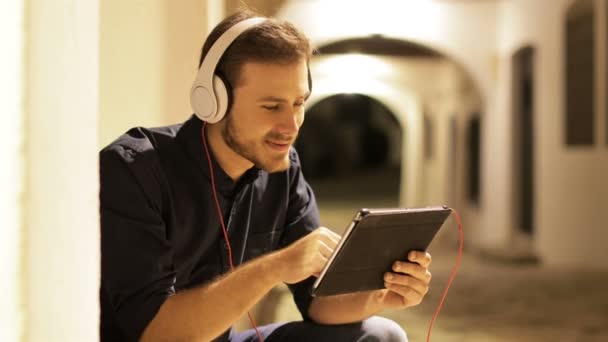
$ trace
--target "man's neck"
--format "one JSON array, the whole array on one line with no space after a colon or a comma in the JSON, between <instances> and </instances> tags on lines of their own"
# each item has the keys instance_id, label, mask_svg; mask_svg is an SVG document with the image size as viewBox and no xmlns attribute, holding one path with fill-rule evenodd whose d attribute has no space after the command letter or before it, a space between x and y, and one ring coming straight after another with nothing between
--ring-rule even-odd
<instances>
[{"instance_id":1,"label":"man's neck","mask_svg":"<svg viewBox=\"0 0 608 342\"><path fill-rule=\"evenodd\" d=\"M211 151L217 162L227 175L236 183L248 169L254 166L250 161L245 159L234 151L234 150L227 145L221 133L221 124L206 124L205 131L206 135Z\"/></svg>"}]
</instances>

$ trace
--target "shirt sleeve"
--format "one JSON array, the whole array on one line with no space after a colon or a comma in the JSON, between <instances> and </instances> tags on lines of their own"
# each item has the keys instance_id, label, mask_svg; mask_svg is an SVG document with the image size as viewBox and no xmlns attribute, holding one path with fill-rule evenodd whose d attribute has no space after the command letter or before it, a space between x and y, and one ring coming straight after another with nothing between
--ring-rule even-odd
<instances>
[{"instance_id":1,"label":"shirt sleeve","mask_svg":"<svg viewBox=\"0 0 608 342\"><path fill-rule=\"evenodd\" d=\"M101 289L108 298L109 306L101 310L112 310L112 315L125 336L131 341L137 341L145 328L153 318L165 300L174 293L175 274L173 270L171 245L166 237L165 226L161 213L161 200L160 166L153 151L136 151L123 146L113 146L100 152L100 202L101 236Z\"/></svg>"},{"instance_id":2,"label":"shirt sleeve","mask_svg":"<svg viewBox=\"0 0 608 342\"><path fill-rule=\"evenodd\" d=\"M281 242L281 246L286 246L306 235L316 229L320 226L320 219L318 209L313 191L305 179L302 173L299 159L296 151L292 149L290 155L290 159L291 163L289 171L290 175L290 192L286 220L286 228L285 233ZM310 277L303 281L289 286L297 306L304 320L311 320L307 313L312 300L311 289L316 278Z\"/></svg>"}]
</instances>

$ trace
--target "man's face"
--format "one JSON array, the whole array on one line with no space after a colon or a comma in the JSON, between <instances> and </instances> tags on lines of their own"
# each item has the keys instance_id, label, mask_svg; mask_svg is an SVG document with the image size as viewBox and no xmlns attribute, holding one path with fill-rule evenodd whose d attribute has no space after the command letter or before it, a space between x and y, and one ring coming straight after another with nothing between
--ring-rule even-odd
<instances>
[{"instance_id":1,"label":"man's face","mask_svg":"<svg viewBox=\"0 0 608 342\"><path fill-rule=\"evenodd\" d=\"M303 60L296 63L284 65L278 64L267 64L250 62L243 65L239 84L233 90L233 102L222 129L222 135L227 145L231 148L241 157L251 162L257 167L269 172L283 171L289 167L289 149L296 139L300 128L304 120L304 103L309 95L307 63Z\"/></svg>"}]
</instances>

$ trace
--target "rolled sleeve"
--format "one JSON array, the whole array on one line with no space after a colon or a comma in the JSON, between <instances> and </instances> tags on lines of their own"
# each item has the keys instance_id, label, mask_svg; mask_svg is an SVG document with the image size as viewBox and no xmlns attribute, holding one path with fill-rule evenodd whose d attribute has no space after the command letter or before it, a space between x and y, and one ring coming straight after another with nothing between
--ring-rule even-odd
<instances>
[{"instance_id":1,"label":"rolled sleeve","mask_svg":"<svg viewBox=\"0 0 608 342\"><path fill-rule=\"evenodd\" d=\"M101 232L101 280L102 302L102 333L104 324L104 317L108 317L108 312L128 340L137 341L145 328L154 317L165 300L174 293L175 274L172 263L172 250L170 242L166 237L165 225L162 218L160 188L152 165L148 161L149 156L121 147L100 152L100 181L101 185L100 198Z\"/></svg>"}]
</instances>

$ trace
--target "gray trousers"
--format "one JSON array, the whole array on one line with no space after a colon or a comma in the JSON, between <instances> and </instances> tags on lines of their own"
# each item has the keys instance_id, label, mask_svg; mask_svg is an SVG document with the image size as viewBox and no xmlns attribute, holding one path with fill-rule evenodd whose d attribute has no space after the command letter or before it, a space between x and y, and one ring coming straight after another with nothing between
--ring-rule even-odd
<instances>
[{"instance_id":1,"label":"gray trousers","mask_svg":"<svg viewBox=\"0 0 608 342\"><path fill-rule=\"evenodd\" d=\"M348 324L334 325L322 325L311 322L305 322L301 321L284 323L278 323L257 327L265 342L302 342L306 341L325 342L407 342L407 336L404 330L396 323L391 320L384 318L375 316L361 322ZM255 330L250 329L239 333L233 332L230 335L230 342L257 342L258 340Z\"/></svg>"}]
</instances>

